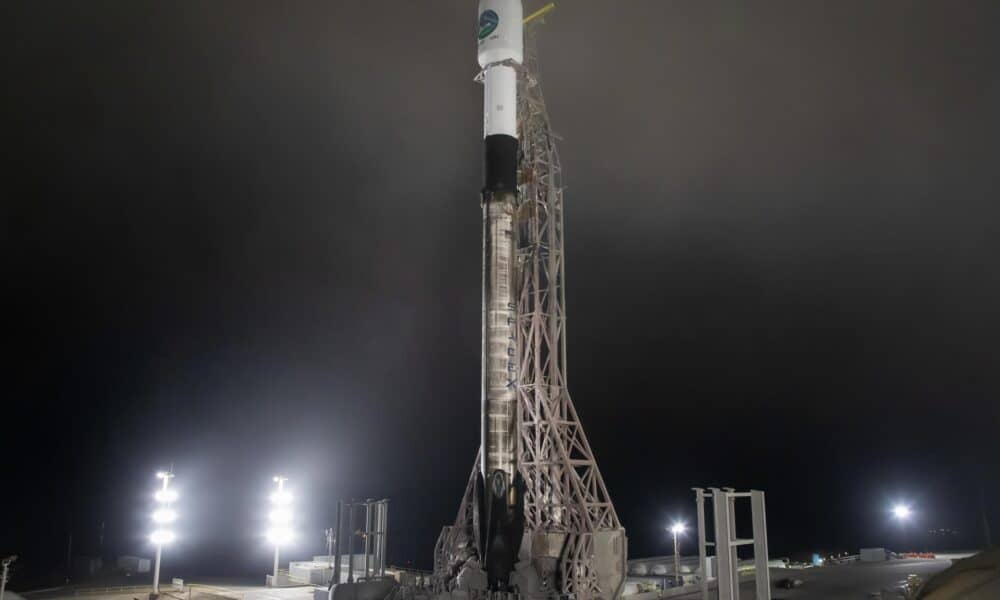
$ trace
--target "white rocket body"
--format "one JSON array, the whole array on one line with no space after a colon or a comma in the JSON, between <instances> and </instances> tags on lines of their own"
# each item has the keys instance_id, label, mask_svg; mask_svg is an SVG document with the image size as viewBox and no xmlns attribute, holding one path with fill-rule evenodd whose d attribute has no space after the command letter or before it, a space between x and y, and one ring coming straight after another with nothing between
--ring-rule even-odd
<instances>
[{"instance_id":1,"label":"white rocket body","mask_svg":"<svg viewBox=\"0 0 1000 600\"><path fill-rule=\"evenodd\" d=\"M520 0L481 0L479 4L478 37L478 62L483 69L484 105L485 184L483 191L484 244L483 285L483 424L483 452L482 471L485 479L498 470L506 473L508 487L516 474L515 456L516 438L516 356L515 329L516 325L514 211L518 154L517 73L515 68L523 59L523 11Z\"/></svg>"},{"instance_id":2,"label":"white rocket body","mask_svg":"<svg viewBox=\"0 0 1000 600\"><path fill-rule=\"evenodd\" d=\"M518 151L517 66L523 61L523 10L520 0L480 0L478 24L478 61L483 70L484 96L484 185L482 191L483 225L482 402L481 477L477 494L477 545L491 590L506 590L523 534L523 483L517 469L517 432L516 259L516 215Z\"/></svg>"},{"instance_id":3,"label":"white rocket body","mask_svg":"<svg viewBox=\"0 0 1000 600\"><path fill-rule=\"evenodd\" d=\"M517 129L516 96L517 76L515 69L511 66L500 64L495 64L486 69L484 73L484 138L493 135L506 135L514 138L518 138Z\"/></svg>"}]
</instances>

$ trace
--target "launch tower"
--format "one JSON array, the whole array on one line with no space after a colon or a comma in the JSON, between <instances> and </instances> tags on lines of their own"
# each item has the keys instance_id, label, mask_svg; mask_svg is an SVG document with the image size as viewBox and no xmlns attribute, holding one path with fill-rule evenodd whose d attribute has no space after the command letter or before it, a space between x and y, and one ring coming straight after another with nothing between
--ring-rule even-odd
<instances>
[{"instance_id":1,"label":"launch tower","mask_svg":"<svg viewBox=\"0 0 1000 600\"><path fill-rule=\"evenodd\" d=\"M435 581L440 592L486 590L517 593L526 598L552 598L560 596L582 600L610 600L618 596L624 583L627 540L567 388L564 227L564 209L560 161L540 85L535 33L550 5L524 19L523 60L506 60L499 64L516 72L517 193L513 197L490 191L491 129L491 75L487 64L480 76L486 87L487 186L484 190L484 365L483 442L454 524L443 529L435 550ZM480 5L480 46L485 13L487 29L512 12L521 17L519 0L481 0ZM513 414L502 410L498 421L512 433L508 438L491 434L490 428L497 428L496 406L504 406L505 393L514 398ZM490 364L507 364L511 373L506 392L496 386L498 378L489 376ZM498 499L492 500L494 475L502 481L504 466L514 471ZM495 327L497 296L510 303L505 326ZM508 274L505 259L497 261L494 253L508 254L506 239L513 248L513 270ZM503 363L492 356L498 348L510 357ZM498 516L497 504L506 501L507 516ZM514 546L512 561L502 557L510 544ZM501 342L512 335L508 350ZM518 529L512 533L496 532L505 528Z\"/></svg>"}]
</instances>

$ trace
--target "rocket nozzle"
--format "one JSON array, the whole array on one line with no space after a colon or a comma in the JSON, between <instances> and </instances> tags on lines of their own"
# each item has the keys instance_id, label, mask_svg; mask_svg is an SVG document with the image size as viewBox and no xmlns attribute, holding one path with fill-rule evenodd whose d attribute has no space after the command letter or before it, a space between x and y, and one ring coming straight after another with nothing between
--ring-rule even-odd
<instances>
[{"instance_id":1,"label":"rocket nozzle","mask_svg":"<svg viewBox=\"0 0 1000 600\"><path fill-rule=\"evenodd\" d=\"M518 556L524 532L524 515L523 498L526 487L519 472L515 476L513 482L509 482L507 474L502 471L494 471L485 481L478 475L476 483L476 502L474 518L478 549L487 578L489 589L493 591L507 591L509 587L509 580Z\"/></svg>"}]
</instances>

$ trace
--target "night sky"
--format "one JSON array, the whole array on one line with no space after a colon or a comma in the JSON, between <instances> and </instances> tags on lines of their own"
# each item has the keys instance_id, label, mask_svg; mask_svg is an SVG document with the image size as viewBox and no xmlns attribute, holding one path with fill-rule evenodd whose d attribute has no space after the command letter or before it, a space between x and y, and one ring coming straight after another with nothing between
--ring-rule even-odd
<instances>
[{"instance_id":1,"label":"night sky","mask_svg":"<svg viewBox=\"0 0 1000 600\"><path fill-rule=\"evenodd\" d=\"M299 541L286 557L318 555L338 498L390 497L390 561L428 568L438 529L453 519L477 448L479 432L481 102L474 43L475 1L415 2L4 2L2 10L4 181L0 232L5 300L0 553L20 553L23 573L62 569L69 532L77 554L97 554L100 522L106 522L104 554L150 553L148 517L155 470L174 464L181 500L180 541L165 554L164 575L220 572L261 576L271 564L261 533L271 475L282 472L297 498ZM1000 536L1000 350L1000 45L997 1L563 1L544 26L540 43L543 84L565 168L569 387L636 556L670 553L665 527L674 517L694 518L692 485L766 489L772 555L895 542L888 506L910 501L917 513L913 529L953 528L959 535L919 543L968 547L981 545L980 489Z\"/></svg>"}]
</instances>

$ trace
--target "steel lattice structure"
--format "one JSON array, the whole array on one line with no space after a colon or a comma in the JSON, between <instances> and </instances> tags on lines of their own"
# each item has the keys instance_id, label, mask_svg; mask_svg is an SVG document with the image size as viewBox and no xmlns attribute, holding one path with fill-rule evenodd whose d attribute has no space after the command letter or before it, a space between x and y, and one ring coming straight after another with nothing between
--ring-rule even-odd
<instances>
[{"instance_id":1,"label":"steel lattice structure","mask_svg":"<svg viewBox=\"0 0 1000 600\"><path fill-rule=\"evenodd\" d=\"M533 23L525 32L525 60L518 73L518 103L520 151L516 221L517 241L517 315L516 346L518 407L517 465L527 485L524 503L526 532L562 533L565 539L559 559L559 593L580 600L611 597L618 590L601 590L595 558L595 533L623 531L567 388L564 226L564 208L560 161L539 81L537 44L534 35L536 27ZM440 575L475 552L472 544L474 484L479 462L477 457L454 527L445 527L435 549L435 571Z\"/></svg>"},{"instance_id":2,"label":"steel lattice structure","mask_svg":"<svg viewBox=\"0 0 1000 600\"><path fill-rule=\"evenodd\" d=\"M567 388L564 226L564 206L559 157L539 81L537 44L531 27L525 35L525 60L519 88L521 124L521 152L518 256L521 273L518 305L519 397L519 467L529 488L524 502L527 529L564 532L568 534L561 561L562 592L584 598L600 592L592 559L594 554L593 535L596 531L622 529Z\"/></svg>"}]
</instances>

